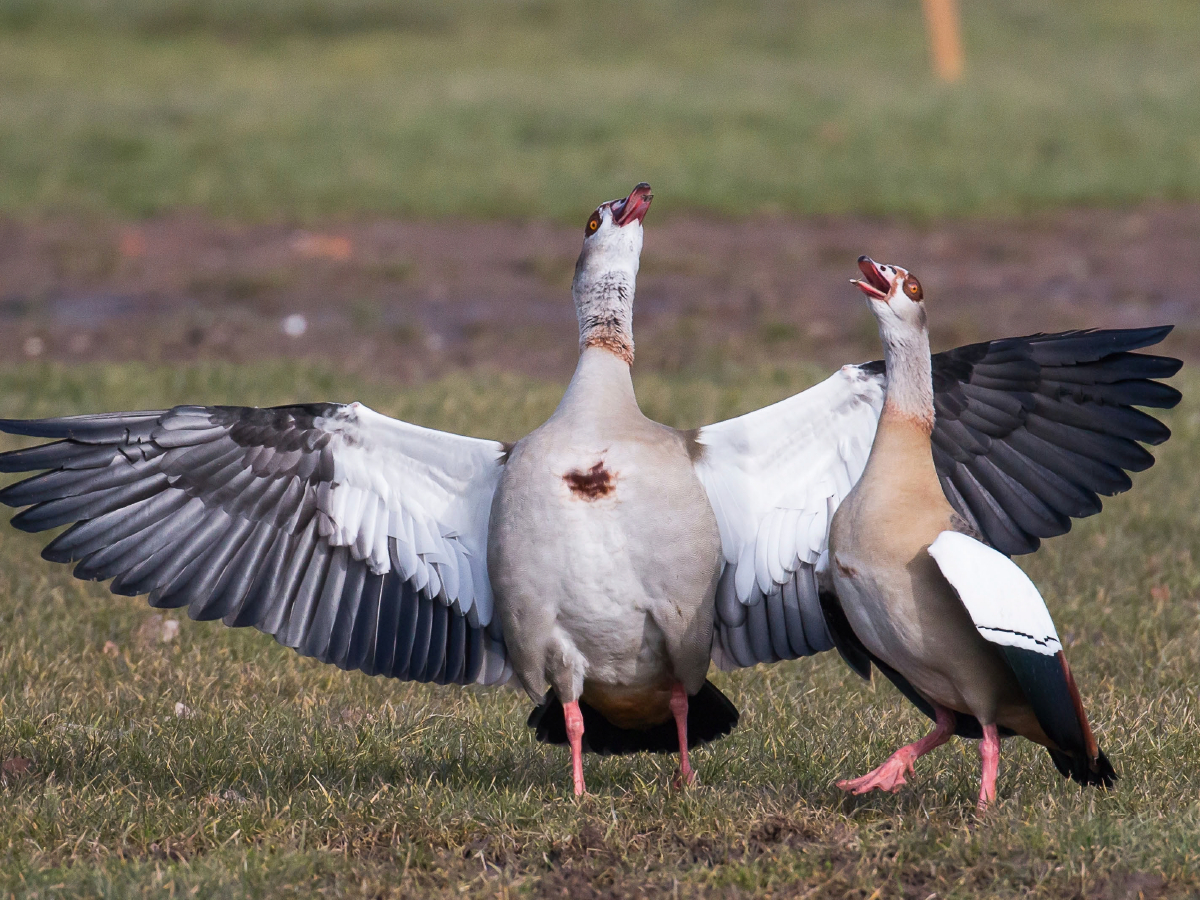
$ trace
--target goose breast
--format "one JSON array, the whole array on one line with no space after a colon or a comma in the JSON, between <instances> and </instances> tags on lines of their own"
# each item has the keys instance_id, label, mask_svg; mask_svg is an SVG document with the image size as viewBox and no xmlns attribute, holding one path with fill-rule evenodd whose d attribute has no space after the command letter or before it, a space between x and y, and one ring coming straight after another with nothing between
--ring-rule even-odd
<instances>
[{"instance_id":1,"label":"goose breast","mask_svg":"<svg viewBox=\"0 0 1200 900\"><path fill-rule=\"evenodd\" d=\"M578 428L576 423L551 421L513 447L493 504L489 543L489 569L515 670L527 691L537 698L548 680L565 702L580 696L585 687L659 690L670 679L681 681L690 693L700 689L709 664L715 588L721 565L720 539L714 514L691 464L683 439L674 431L643 419L623 421L619 427Z\"/></svg>"}]
</instances>

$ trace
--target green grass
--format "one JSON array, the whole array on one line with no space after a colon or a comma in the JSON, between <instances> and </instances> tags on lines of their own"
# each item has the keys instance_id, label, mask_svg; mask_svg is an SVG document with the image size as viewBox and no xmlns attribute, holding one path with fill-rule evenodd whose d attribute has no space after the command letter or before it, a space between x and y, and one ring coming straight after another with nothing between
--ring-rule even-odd
<instances>
[{"instance_id":1,"label":"green grass","mask_svg":"<svg viewBox=\"0 0 1200 900\"><path fill-rule=\"evenodd\" d=\"M834 655L714 677L744 712L743 723L730 738L695 753L702 785L681 794L669 787L674 760L649 756L585 761L592 795L577 803L569 795L568 755L536 744L523 722L530 703L512 691L420 687L350 674L296 656L260 634L183 620L177 639L162 643L144 601L119 599L36 558L41 540L0 528L0 759L26 758L33 772L0 783L0 895L24 897L157 897L632 896L981 897L1184 897L1200 891L1200 474L1200 410L1192 400L1167 417L1176 434L1131 492L1025 561L1054 613L1102 745L1123 776L1112 792L1081 791L1058 776L1043 751L1014 740L1003 750L999 802L984 819L973 813L979 767L973 745L958 740L919 763L916 777L899 794L850 800L830 785L836 778L862 772L927 726L891 687L861 683ZM0 416L156 406L179 401L258 402L358 397L387 412L431 425L505 437L519 436L551 410L561 387L480 372L401 389L281 363L252 368L39 367L0 371ZM680 426L758 406L807 384L818 373L799 365L772 370L639 376L647 411ZM1185 396L1195 397L1200 382L1184 379Z\"/></svg>"},{"instance_id":2,"label":"green grass","mask_svg":"<svg viewBox=\"0 0 1200 900\"><path fill-rule=\"evenodd\" d=\"M365 215L579 218L598 202L645 178L656 186L660 215L683 210L889 215L907 218L971 214L1010 214L1064 205L1200 200L1200 24L1192 0L963 3L967 72L961 84L944 86L931 77L919 0L733 2L520 0L448 2L341 0L0 0L0 213L28 219L58 214L140 217L188 207L235 218L300 220Z\"/></svg>"}]
</instances>

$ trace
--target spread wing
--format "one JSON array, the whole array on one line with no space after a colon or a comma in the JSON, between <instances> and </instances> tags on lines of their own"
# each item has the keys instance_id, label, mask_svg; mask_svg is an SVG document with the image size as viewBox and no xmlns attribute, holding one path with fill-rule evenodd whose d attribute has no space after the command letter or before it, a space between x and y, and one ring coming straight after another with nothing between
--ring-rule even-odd
<instances>
[{"instance_id":1,"label":"spread wing","mask_svg":"<svg viewBox=\"0 0 1200 900\"><path fill-rule=\"evenodd\" d=\"M25 509L12 520L16 527L33 533L71 524L42 551L49 561L76 563L75 576L90 580L112 580L111 591L124 595L148 594L152 607L186 607L193 619L221 619L229 626L253 626L302 653L345 668L410 680L444 683L492 683L508 678L506 655L486 570L487 518L504 457L502 444L425 429L385 417L361 405L318 404L267 409L183 406L165 410L24 421L0 420L0 431L55 440L0 455L0 472L46 471L0 491L0 502Z\"/></svg>"},{"instance_id":2,"label":"spread wing","mask_svg":"<svg viewBox=\"0 0 1200 900\"><path fill-rule=\"evenodd\" d=\"M821 610L815 571L826 546L830 521L837 507L860 477L870 452L883 399L883 378L849 365L820 384L776 404L737 418L701 428L696 439L700 449L695 466L717 519L726 565L717 588L713 659L724 669L809 655L833 647Z\"/></svg>"},{"instance_id":3,"label":"spread wing","mask_svg":"<svg viewBox=\"0 0 1200 900\"><path fill-rule=\"evenodd\" d=\"M1170 327L1127 330L1093 330L1005 339L960 347L933 357L935 428L932 436L934 461L949 502L997 549L1010 556L1035 551L1043 539L1068 532L1072 520L1100 512L1102 496L1111 496L1131 488L1129 473L1149 469L1155 458L1140 444L1161 445L1171 434L1166 425L1134 407L1172 408L1181 400L1177 390L1156 380L1176 375L1182 362L1172 358L1130 352L1159 343L1171 331Z\"/></svg>"},{"instance_id":4,"label":"spread wing","mask_svg":"<svg viewBox=\"0 0 1200 900\"><path fill-rule=\"evenodd\" d=\"M1176 374L1180 361L1131 351L1161 342L1171 328L1041 334L975 344L933 355L935 425L932 438L934 461L948 500L991 545L1005 554L1031 552L1043 538L1067 532L1072 519L1100 511L1100 496L1118 493L1131 485L1128 472L1148 469L1154 458L1140 444L1160 444L1171 435L1166 425L1134 407L1171 408L1181 397L1176 390L1155 380ZM700 429L696 440L702 449L696 465L720 526L726 565L719 587L713 658L723 669L794 658L832 647L818 604L818 574L833 512L861 474L870 449L886 383L885 365L878 362L843 369L823 383L770 407Z\"/></svg>"}]
</instances>

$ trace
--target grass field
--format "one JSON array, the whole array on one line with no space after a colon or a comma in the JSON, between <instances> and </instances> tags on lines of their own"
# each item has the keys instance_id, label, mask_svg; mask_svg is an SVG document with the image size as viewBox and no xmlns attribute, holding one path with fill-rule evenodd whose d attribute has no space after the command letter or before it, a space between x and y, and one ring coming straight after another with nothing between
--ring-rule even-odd
<instances>
[{"instance_id":1,"label":"grass field","mask_svg":"<svg viewBox=\"0 0 1200 900\"><path fill-rule=\"evenodd\" d=\"M682 793L669 788L674 759L645 757L585 761L591 797L571 799L567 754L537 745L523 723L530 703L515 692L427 688L352 675L300 658L261 635L183 620L176 635L139 600L118 599L37 559L39 539L0 529L0 789L0 897L544 896L889 897L1186 897L1200 892L1200 599L1200 409L1191 398L1167 417L1176 434L1131 491L1024 563L1049 600L1101 742L1123 777L1112 792L1083 792L1058 777L1043 751L1012 741L1003 749L999 803L982 819L973 812L979 767L973 745L957 741L926 759L901 794L848 800L831 783L865 770L926 726L886 683L868 687L831 655L715 678L743 711L742 726L729 738L695 754L702 785ZM270 403L298 399L359 397L386 412L434 426L516 438L551 410L561 388L512 376L461 375L399 391L287 363L250 368L212 366L172 371L123 366L21 368L0 371L0 416L156 406L181 401ZM797 365L771 370L721 372L716 377L640 375L638 384L648 414L690 426L759 405L802 387L818 373ZM1178 384L1193 399L1200 384L1187 376Z\"/></svg>"},{"instance_id":2,"label":"grass field","mask_svg":"<svg viewBox=\"0 0 1200 900\"><path fill-rule=\"evenodd\" d=\"M736 2L732 0L575 3L570 0L457 0L443 4L373 0L0 0L0 213L26 219L64 213L134 218L183 207L241 219L298 220L364 215L578 218L579 210L644 178L657 187L656 217L680 210L889 215L913 220L949 214L1007 214L1070 204L1127 205L1151 199L1200 200L1200 24L1192 0L964 3L967 73L961 84L946 87L931 77L918 0Z\"/></svg>"}]
</instances>

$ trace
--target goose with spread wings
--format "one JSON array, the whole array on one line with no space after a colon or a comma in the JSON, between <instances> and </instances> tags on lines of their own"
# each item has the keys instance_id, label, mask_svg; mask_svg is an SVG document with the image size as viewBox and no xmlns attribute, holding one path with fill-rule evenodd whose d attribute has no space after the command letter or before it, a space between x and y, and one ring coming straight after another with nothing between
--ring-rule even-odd
<instances>
[{"instance_id":1,"label":"goose with spread wings","mask_svg":"<svg viewBox=\"0 0 1200 900\"><path fill-rule=\"evenodd\" d=\"M832 516L863 471L882 406L887 374L881 363L845 367L821 384L770 407L693 431L672 430L641 415L631 382L633 300L650 189L641 183L627 197L600 205L588 220L572 287L582 346L578 366L560 405L546 424L513 445L449 434L394 420L356 403L253 408L182 406L167 410L0 422L5 432L50 440L0 456L0 472L39 473L2 490L0 501L23 509L12 525L32 533L67 526L44 550L45 559L73 564L80 579L109 580L114 594L148 596L151 605L261 630L306 656L370 674L441 684L498 684L515 679L538 703L529 719L540 740L571 745L574 791L584 791L582 753L680 752L680 779L693 779L687 749L731 731L738 711L706 678L711 660L729 669L807 656L833 646L816 586ZM1141 445L1164 442L1169 429L1139 408L1171 408L1180 394L1160 381L1178 370L1177 360L1133 352L1160 342L1170 328L1035 335L974 344L934 356L934 460L947 501L1003 554L1024 553L1100 508L1100 497L1123 491L1154 459Z\"/></svg>"},{"instance_id":2,"label":"goose with spread wings","mask_svg":"<svg viewBox=\"0 0 1200 900\"><path fill-rule=\"evenodd\" d=\"M951 506L936 470L931 441L936 419L924 291L917 277L903 267L878 264L864 255L858 262L864 277L856 282L876 318L890 373L875 439L864 471L833 517L829 539L826 604L840 648L868 658L937 725L929 735L896 751L884 764L862 777L839 782L840 788L857 793L898 790L917 759L958 734L979 738L982 772L978 808L984 812L995 799L1002 736L1020 735L1046 747L1059 772L1085 785L1111 786L1117 774L1098 745L1049 612L1036 587L1012 560L987 544L979 529Z\"/></svg>"}]
</instances>

